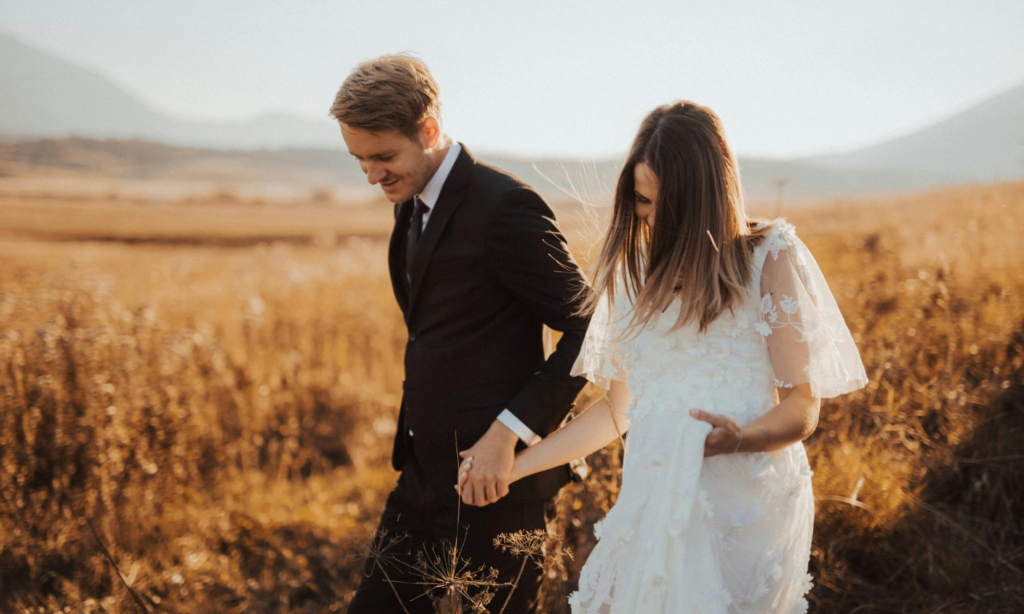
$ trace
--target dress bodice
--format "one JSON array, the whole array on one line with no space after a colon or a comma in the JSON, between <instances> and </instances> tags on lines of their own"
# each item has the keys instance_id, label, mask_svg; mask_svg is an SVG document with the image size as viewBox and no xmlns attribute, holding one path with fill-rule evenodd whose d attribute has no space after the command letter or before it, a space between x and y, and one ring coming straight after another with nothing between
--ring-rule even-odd
<instances>
[{"instance_id":1,"label":"dress bodice","mask_svg":"<svg viewBox=\"0 0 1024 614\"><path fill-rule=\"evenodd\" d=\"M696 323L671 331L682 303L676 299L665 312L659 314L655 324L622 344L622 367L629 375L629 385L633 399L629 415L630 420L642 420L654 410L666 413L685 412L693 408L729 415L740 423L754 418L768 408L773 392L773 372L765 339L755 328L757 321L757 298L746 297L738 307L714 320L704 332L699 332Z\"/></svg>"}]
</instances>

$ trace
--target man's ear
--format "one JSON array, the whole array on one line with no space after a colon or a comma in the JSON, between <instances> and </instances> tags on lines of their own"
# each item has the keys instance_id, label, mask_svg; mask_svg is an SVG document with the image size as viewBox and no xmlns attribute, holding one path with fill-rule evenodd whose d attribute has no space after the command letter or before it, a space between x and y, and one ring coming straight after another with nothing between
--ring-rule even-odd
<instances>
[{"instance_id":1,"label":"man's ear","mask_svg":"<svg viewBox=\"0 0 1024 614\"><path fill-rule=\"evenodd\" d=\"M440 125L437 119L433 117L428 117L420 123L420 133L424 140L427 149L436 149L440 143L441 135Z\"/></svg>"}]
</instances>

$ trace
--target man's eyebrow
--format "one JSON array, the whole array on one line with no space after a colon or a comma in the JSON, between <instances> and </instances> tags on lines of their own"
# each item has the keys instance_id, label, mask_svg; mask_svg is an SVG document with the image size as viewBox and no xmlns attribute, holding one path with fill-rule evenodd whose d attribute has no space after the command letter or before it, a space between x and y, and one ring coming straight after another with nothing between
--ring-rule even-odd
<instances>
[{"instance_id":1,"label":"man's eyebrow","mask_svg":"<svg viewBox=\"0 0 1024 614\"><path fill-rule=\"evenodd\" d=\"M368 156L368 158L373 159L380 159L394 156L396 152L390 150L378 153ZM352 154L355 158L360 160L365 159L357 154Z\"/></svg>"}]
</instances>

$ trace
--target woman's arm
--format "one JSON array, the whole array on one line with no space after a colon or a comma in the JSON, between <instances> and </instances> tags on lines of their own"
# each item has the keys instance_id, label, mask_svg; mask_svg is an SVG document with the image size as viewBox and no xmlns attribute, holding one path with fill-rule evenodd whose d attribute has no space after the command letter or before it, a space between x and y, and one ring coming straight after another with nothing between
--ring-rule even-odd
<instances>
[{"instance_id":1,"label":"woman's arm","mask_svg":"<svg viewBox=\"0 0 1024 614\"><path fill-rule=\"evenodd\" d=\"M780 403L766 413L741 428L729 417L696 409L691 410L691 415L700 420L708 422L714 427L705 440L705 457L737 452L769 452L785 448L810 436L816 428L821 400L812 396L810 384L805 383L789 388L779 388Z\"/></svg>"},{"instance_id":2,"label":"woman's arm","mask_svg":"<svg viewBox=\"0 0 1024 614\"><path fill-rule=\"evenodd\" d=\"M516 456L510 482L514 482L524 477L558 466L587 455L606 446L628 430L630 421L625 416L630 404L630 394L626 384L613 379L608 393L563 427L538 443L525 449ZM466 459L461 468L459 490L471 470L471 459Z\"/></svg>"}]
</instances>

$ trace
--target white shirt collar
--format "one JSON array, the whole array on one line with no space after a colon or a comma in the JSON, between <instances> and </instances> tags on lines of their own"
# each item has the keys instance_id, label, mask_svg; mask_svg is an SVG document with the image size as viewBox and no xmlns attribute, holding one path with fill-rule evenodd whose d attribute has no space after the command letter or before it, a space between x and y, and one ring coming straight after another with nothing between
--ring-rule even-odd
<instances>
[{"instance_id":1,"label":"white shirt collar","mask_svg":"<svg viewBox=\"0 0 1024 614\"><path fill-rule=\"evenodd\" d=\"M432 210L436 203L439 197L444 184L458 156L462 149L461 144L453 142L440 166L419 195L420 199L428 208Z\"/></svg>"}]
</instances>

